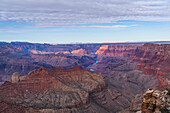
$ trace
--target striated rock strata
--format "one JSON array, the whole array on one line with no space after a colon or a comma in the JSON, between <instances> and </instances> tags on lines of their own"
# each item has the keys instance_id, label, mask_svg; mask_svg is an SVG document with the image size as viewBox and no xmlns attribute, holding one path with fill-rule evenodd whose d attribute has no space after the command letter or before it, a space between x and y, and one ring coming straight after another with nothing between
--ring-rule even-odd
<instances>
[{"instance_id":1,"label":"striated rock strata","mask_svg":"<svg viewBox=\"0 0 170 113\"><path fill-rule=\"evenodd\" d=\"M142 46L135 46L115 45L105 45L101 46L99 50L95 53L99 55L98 56L99 62L94 66L89 68L92 68L97 71L105 72L107 69L109 74L109 72L108 68L112 70L110 70L111 72L114 67L114 71L116 67L119 67L119 70L126 68L128 70L126 71L131 70L126 64L129 62L134 62L138 64L135 67L135 69L143 71L144 74L149 75L154 75L159 81L159 87L163 89L168 88L170 88L170 45L166 44L153 44L147 43ZM122 59L126 62L123 62L120 60L119 59L121 59ZM112 61L111 58L111 57L115 57L113 59ZM116 62L114 59L118 59Z\"/></svg>"},{"instance_id":2,"label":"striated rock strata","mask_svg":"<svg viewBox=\"0 0 170 113\"><path fill-rule=\"evenodd\" d=\"M141 46L135 46L121 45L103 45L97 50L96 54L100 55L115 56L130 57L134 56Z\"/></svg>"},{"instance_id":3,"label":"striated rock strata","mask_svg":"<svg viewBox=\"0 0 170 113\"><path fill-rule=\"evenodd\" d=\"M70 53L75 54L77 54L84 55L89 53L84 49L80 48L82 49L74 50Z\"/></svg>"},{"instance_id":4,"label":"striated rock strata","mask_svg":"<svg viewBox=\"0 0 170 113\"><path fill-rule=\"evenodd\" d=\"M58 68L50 69L42 68L32 71L26 76L24 80L19 80L19 76L16 72L12 77L12 82L6 82L0 86L0 107L2 108L0 111L2 113L6 113L31 112L37 113L41 112L45 113L49 112L58 113L71 113L69 112L78 113L91 113L95 112L104 113L109 111L109 108L105 107L107 104L104 93L106 88L106 85L103 77L99 74L85 70L78 68L80 67L76 67L72 69L66 69ZM13 83L13 79L15 80Z\"/></svg>"},{"instance_id":5,"label":"striated rock strata","mask_svg":"<svg viewBox=\"0 0 170 113\"><path fill-rule=\"evenodd\" d=\"M137 68L137 69L142 70L146 74L156 75L154 76L159 80L159 84L161 87L166 86L169 88L170 88L169 84L170 76L170 45L166 45L152 44L145 44L141 49L136 55L135 61L138 61Z\"/></svg>"}]
</instances>

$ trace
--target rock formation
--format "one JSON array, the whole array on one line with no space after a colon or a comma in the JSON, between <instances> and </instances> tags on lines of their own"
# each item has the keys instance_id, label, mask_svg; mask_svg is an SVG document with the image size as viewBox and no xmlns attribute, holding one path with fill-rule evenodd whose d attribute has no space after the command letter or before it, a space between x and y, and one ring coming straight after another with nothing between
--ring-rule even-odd
<instances>
[{"instance_id":1,"label":"rock formation","mask_svg":"<svg viewBox=\"0 0 170 113\"><path fill-rule=\"evenodd\" d=\"M169 113L170 111L170 92L169 90L165 90L161 91L161 90L148 89L144 94L137 94L131 104L130 108L126 110L119 112L120 113Z\"/></svg>"},{"instance_id":2,"label":"rock formation","mask_svg":"<svg viewBox=\"0 0 170 113\"><path fill-rule=\"evenodd\" d=\"M74 50L71 52L73 54L84 55L89 53L84 49L80 48L82 49Z\"/></svg>"},{"instance_id":3,"label":"rock formation","mask_svg":"<svg viewBox=\"0 0 170 113\"><path fill-rule=\"evenodd\" d=\"M144 112L147 104L142 104L143 98L143 93L149 88L165 89L170 87L169 83L170 77L170 45L150 44L146 44L142 46L116 45L88 44L77 45L75 44L66 44L50 45L48 44L12 43L0 48L0 84L7 80L9 81L0 86L0 108L4 108L0 112L5 112L10 113L14 111L17 113L20 112L58 112L56 113L71 112L83 113L90 112L105 113L112 112L114 113L126 109L135 112L141 110L141 104ZM91 72L85 69L76 68L70 69L78 65L82 68L90 68L95 70L97 72ZM38 54L34 54L30 53L30 50L34 50L38 51ZM96 62L99 62L94 65L90 65ZM11 74L12 75L11 82L10 79ZM69 68L67 69L61 69L63 68ZM100 72L101 74L95 73ZM44 68L39 68L43 66ZM31 72L27 74L30 70ZM13 73L18 72L20 73ZM26 75L28 76L21 76Z\"/></svg>"},{"instance_id":4,"label":"rock formation","mask_svg":"<svg viewBox=\"0 0 170 113\"><path fill-rule=\"evenodd\" d=\"M78 68L80 67L75 67L75 68L67 70L67 69L58 68L50 69L42 68L35 70L31 72L26 76L25 80L19 81L19 76L16 72L12 77L12 81L10 82L6 82L2 85L0 87L0 104L1 108L0 112L6 112L10 113L10 109L17 110L12 113L17 113L21 111L26 112L62 112L60 113L66 112L64 113L73 112L77 113L84 112L100 112L100 109L102 113L106 112L108 111L102 108L102 104L100 105L96 104L94 97L95 98L100 98L97 96L101 96L102 93L106 88L105 82L103 77L99 74L85 70ZM100 102L100 100L96 101ZM101 99L103 98L102 96ZM95 108L100 108L98 109Z\"/></svg>"},{"instance_id":5,"label":"rock formation","mask_svg":"<svg viewBox=\"0 0 170 113\"><path fill-rule=\"evenodd\" d=\"M62 54L58 54L54 55L55 54L40 55L36 55L34 54L30 56L35 60L33 61L37 62L42 63L50 65L54 67L69 68L69 69L74 67L77 66L81 67L82 68L88 67L89 65L95 62L95 59L91 57L87 56L71 56Z\"/></svg>"},{"instance_id":6,"label":"rock formation","mask_svg":"<svg viewBox=\"0 0 170 113\"><path fill-rule=\"evenodd\" d=\"M20 79L20 74L17 72L13 73L13 75L11 77L11 81L12 83L16 83L20 81L19 77Z\"/></svg>"},{"instance_id":7,"label":"rock formation","mask_svg":"<svg viewBox=\"0 0 170 113\"><path fill-rule=\"evenodd\" d=\"M19 74L23 76L24 75L29 74L27 73L33 70L41 67L50 68L58 67L67 68L72 68L76 66L81 66L79 67L85 68L91 64L95 62L95 61L94 57L86 56L73 56L70 54L64 52L56 54L48 54L51 52L46 52L42 54L33 54L28 51L25 51L24 47L30 47L25 45L22 49L18 49L21 45L17 45L19 46L18 48L16 47L14 45L14 48L7 46L0 47L0 83L1 85L4 81L8 81L10 80L10 76L15 72L19 72Z\"/></svg>"},{"instance_id":8,"label":"rock formation","mask_svg":"<svg viewBox=\"0 0 170 113\"><path fill-rule=\"evenodd\" d=\"M164 86L168 86L168 88L170 88L169 83L170 77L169 79L170 71L170 45L166 45L152 44L145 44L136 55L135 61L138 61L137 68L137 69L142 70L146 74L150 74L155 75L158 80L159 78L159 84L162 88Z\"/></svg>"},{"instance_id":9,"label":"rock formation","mask_svg":"<svg viewBox=\"0 0 170 113\"><path fill-rule=\"evenodd\" d=\"M17 72L13 73L13 75L11 77L11 83L17 83L23 80L25 80L26 76L22 76Z\"/></svg>"},{"instance_id":10,"label":"rock formation","mask_svg":"<svg viewBox=\"0 0 170 113\"><path fill-rule=\"evenodd\" d=\"M141 46L134 46L120 45L103 45L97 50L96 54L100 55L115 56L129 57L133 57L136 53L140 47Z\"/></svg>"},{"instance_id":11,"label":"rock formation","mask_svg":"<svg viewBox=\"0 0 170 113\"><path fill-rule=\"evenodd\" d=\"M20 79L19 75L15 72L12 78L19 77L16 82L6 82L0 86L0 104L1 108L0 112L17 113L21 111L24 113L27 112L32 112L37 113L41 112L68 113L72 112L75 113L96 113L94 112L101 113L114 113L120 111L129 107L130 103L134 96L134 90L136 94L140 93L140 87L132 82L125 82L121 80L122 77L114 79L110 78L104 78L101 74L87 70L76 67L72 69L67 69L59 68L47 69L42 67L42 68L31 71L25 78L24 81ZM142 82L146 83L143 80ZM128 87L131 86L132 88Z\"/></svg>"},{"instance_id":12,"label":"rock formation","mask_svg":"<svg viewBox=\"0 0 170 113\"><path fill-rule=\"evenodd\" d=\"M144 71L143 72L144 74L153 75L159 80L159 86L164 89L166 88L170 88L169 79L170 81L170 45L166 44L151 44L147 43L142 46L134 46L116 45L105 45L101 46L99 50L95 53L102 57L98 57L99 61L95 66L89 68L93 68L94 70L98 70L102 72L108 69L105 68L113 69L113 67L115 71L115 66L119 67L120 68L125 68L129 69L126 64L128 62L136 62L137 64L135 68L138 70ZM113 57L124 57L122 58L125 62L120 61L122 60L115 61L114 58L110 58ZM100 69L98 68L103 67ZM114 60L109 60L112 59Z\"/></svg>"},{"instance_id":13,"label":"rock formation","mask_svg":"<svg viewBox=\"0 0 170 113\"><path fill-rule=\"evenodd\" d=\"M169 108L167 107L170 107L170 95L169 95L167 90L163 91L155 90L151 89L147 89L149 90L142 96L144 96L141 110L142 110L143 113L159 113L165 108L167 108L168 111Z\"/></svg>"}]
</instances>

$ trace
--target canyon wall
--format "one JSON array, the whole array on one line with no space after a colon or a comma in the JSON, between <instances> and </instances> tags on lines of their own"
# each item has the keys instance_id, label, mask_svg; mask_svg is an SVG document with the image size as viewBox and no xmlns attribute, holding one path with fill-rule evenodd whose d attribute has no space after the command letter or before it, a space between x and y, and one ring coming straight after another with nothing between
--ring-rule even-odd
<instances>
[{"instance_id":1,"label":"canyon wall","mask_svg":"<svg viewBox=\"0 0 170 113\"><path fill-rule=\"evenodd\" d=\"M135 46L121 45L102 45L97 51L95 54L101 55L112 56L117 56L128 57L132 57L137 53L135 52L139 52L138 51L141 46Z\"/></svg>"},{"instance_id":2,"label":"canyon wall","mask_svg":"<svg viewBox=\"0 0 170 113\"><path fill-rule=\"evenodd\" d=\"M157 44L151 44L147 43L142 46L134 46L116 45L102 45L96 53L99 57L101 61L96 66L96 67L94 66L95 69L97 66L102 67L102 65L109 63L107 62L109 61L110 63L107 65L111 67L109 68L114 68L115 65L117 65L113 62L112 64L111 61L115 61L113 60L106 60L109 59L115 59L111 57L122 57L123 61L124 59L128 59L125 61L137 62L136 69L138 70L142 70L144 74L154 75L159 81L159 86L161 87L168 86L166 87L170 88L170 81L169 83L170 77L170 45L166 44L161 44L163 45ZM118 64L120 65L122 61L119 60L116 62L120 61ZM126 67L127 69L127 66L123 66ZM125 63L126 62L122 63L125 64ZM103 72L105 69L104 67L104 69ZM105 66L106 68L106 65Z\"/></svg>"},{"instance_id":3,"label":"canyon wall","mask_svg":"<svg viewBox=\"0 0 170 113\"><path fill-rule=\"evenodd\" d=\"M16 73L12 76L11 81L6 82L0 86L0 105L1 107L0 112L3 113L7 112L10 113L14 113L23 112L21 113L30 112L38 113L42 112L67 113L73 112L71 113L106 113L111 112L113 113L121 109L125 109L127 106L128 99L125 99L123 95L116 90L108 89L105 79L101 74L87 70L76 67L72 69L65 69L59 68L47 69L42 67L42 68L32 71L26 76L22 79L20 79L20 75Z\"/></svg>"}]
</instances>

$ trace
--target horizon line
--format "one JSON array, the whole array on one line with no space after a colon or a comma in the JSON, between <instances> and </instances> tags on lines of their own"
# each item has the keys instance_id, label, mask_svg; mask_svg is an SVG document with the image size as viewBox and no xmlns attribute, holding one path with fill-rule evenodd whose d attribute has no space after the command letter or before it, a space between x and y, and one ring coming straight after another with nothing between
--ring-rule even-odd
<instances>
[{"instance_id":1,"label":"horizon line","mask_svg":"<svg viewBox=\"0 0 170 113\"><path fill-rule=\"evenodd\" d=\"M38 42L24 41L25 40L21 41L8 41L0 40L0 43L4 42L7 43L17 42L20 43L27 43L42 44L48 44L52 45L63 44L96 44L109 43L107 44L115 43L113 44L119 43L117 44L122 43L146 43L149 42L147 43L152 42L170 42L170 40L159 40L145 41L121 41L107 42L75 42L61 43L56 43L42 42Z\"/></svg>"}]
</instances>

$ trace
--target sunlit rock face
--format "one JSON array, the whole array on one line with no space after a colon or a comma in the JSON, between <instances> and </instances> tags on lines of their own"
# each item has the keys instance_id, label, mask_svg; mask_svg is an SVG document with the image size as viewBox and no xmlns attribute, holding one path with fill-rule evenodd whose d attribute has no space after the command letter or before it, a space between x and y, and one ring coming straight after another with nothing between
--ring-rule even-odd
<instances>
[{"instance_id":1,"label":"sunlit rock face","mask_svg":"<svg viewBox=\"0 0 170 113\"><path fill-rule=\"evenodd\" d=\"M129 109L126 110L119 113L169 113L170 99L170 90L163 90L147 89L144 93L138 94L136 95L131 104Z\"/></svg>"},{"instance_id":2,"label":"sunlit rock face","mask_svg":"<svg viewBox=\"0 0 170 113\"><path fill-rule=\"evenodd\" d=\"M17 83L23 80L25 80L26 76L22 76L17 72L13 73L13 75L11 77L11 83Z\"/></svg>"},{"instance_id":3,"label":"sunlit rock face","mask_svg":"<svg viewBox=\"0 0 170 113\"><path fill-rule=\"evenodd\" d=\"M13 83L16 83L20 81L20 74L17 72L13 73L13 74L11 78L11 82Z\"/></svg>"},{"instance_id":4,"label":"sunlit rock face","mask_svg":"<svg viewBox=\"0 0 170 113\"><path fill-rule=\"evenodd\" d=\"M103 45L97 50L96 54L100 55L115 56L130 57L134 56L137 51L138 53L138 48L139 50L140 46L134 46L120 45Z\"/></svg>"},{"instance_id":5,"label":"sunlit rock face","mask_svg":"<svg viewBox=\"0 0 170 113\"><path fill-rule=\"evenodd\" d=\"M143 102L141 107L142 113L161 113L159 112L163 113L168 113L169 109L168 111L169 108L168 107L170 106L169 102L170 104L170 95L169 95L167 90L162 91L149 89L148 88L147 92L144 93L143 98ZM166 109L166 112L165 111Z\"/></svg>"},{"instance_id":6,"label":"sunlit rock face","mask_svg":"<svg viewBox=\"0 0 170 113\"><path fill-rule=\"evenodd\" d=\"M82 49L74 50L70 53L75 54L85 55L88 54L88 50L87 52L86 50L81 48Z\"/></svg>"}]
</instances>

